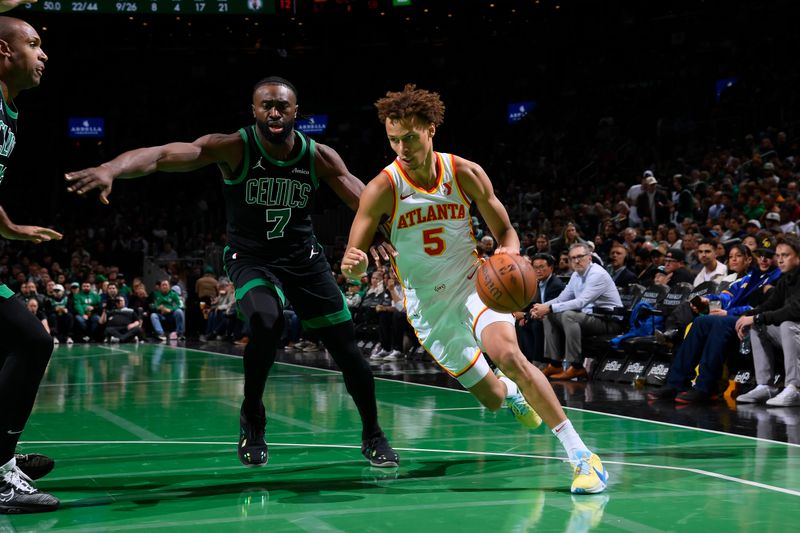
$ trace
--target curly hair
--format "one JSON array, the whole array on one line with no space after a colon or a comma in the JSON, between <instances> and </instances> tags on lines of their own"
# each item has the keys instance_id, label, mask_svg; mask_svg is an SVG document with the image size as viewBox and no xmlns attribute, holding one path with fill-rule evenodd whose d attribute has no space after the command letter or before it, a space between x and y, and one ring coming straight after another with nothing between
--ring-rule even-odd
<instances>
[{"instance_id":1,"label":"curly hair","mask_svg":"<svg viewBox=\"0 0 800 533\"><path fill-rule=\"evenodd\" d=\"M386 119L399 120L416 116L429 123L434 123L437 127L443 123L445 107L438 93L416 88L415 84L406 84L402 92L387 92L385 97L381 98L374 104L377 109L379 119L383 124Z\"/></svg>"}]
</instances>

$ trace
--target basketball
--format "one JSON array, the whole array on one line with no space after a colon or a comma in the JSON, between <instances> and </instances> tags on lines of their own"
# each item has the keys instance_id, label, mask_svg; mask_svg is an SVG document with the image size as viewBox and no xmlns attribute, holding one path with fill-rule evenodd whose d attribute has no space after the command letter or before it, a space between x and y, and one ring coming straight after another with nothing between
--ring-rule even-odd
<instances>
[{"instance_id":1,"label":"basketball","mask_svg":"<svg viewBox=\"0 0 800 533\"><path fill-rule=\"evenodd\" d=\"M534 271L527 259L518 255L498 254L489 258L478 268L475 278L475 283L478 294L483 303L493 310L504 313L509 313L522 310L529 304L533 297L537 286Z\"/></svg>"}]
</instances>

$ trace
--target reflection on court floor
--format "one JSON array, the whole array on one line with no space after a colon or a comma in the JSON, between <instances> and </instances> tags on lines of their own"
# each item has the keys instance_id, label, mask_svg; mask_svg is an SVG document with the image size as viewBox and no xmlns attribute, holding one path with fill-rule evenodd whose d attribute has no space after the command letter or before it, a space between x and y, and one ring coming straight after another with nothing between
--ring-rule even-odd
<instances>
[{"instance_id":1,"label":"reflection on court floor","mask_svg":"<svg viewBox=\"0 0 800 533\"><path fill-rule=\"evenodd\" d=\"M235 452L242 387L241 359L168 345L60 346L54 353L21 449L54 455L57 468L38 485L62 499L63 509L47 515L0 516L0 531L326 531L494 531L727 531L778 530L800 519L800 447L572 409L567 412L588 445L600 453L612 477L607 493L588 497L570 496L571 471L555 438L544 429L526 433L509 414L487 412L464 392L389 380L376 382L381 422L402 459L398 470L371 469L359 453L360 420L337 372L283 364L275 365L264 397L268 412L269 466L259 469L241 468Z\"/></svg>"}]
</instances>

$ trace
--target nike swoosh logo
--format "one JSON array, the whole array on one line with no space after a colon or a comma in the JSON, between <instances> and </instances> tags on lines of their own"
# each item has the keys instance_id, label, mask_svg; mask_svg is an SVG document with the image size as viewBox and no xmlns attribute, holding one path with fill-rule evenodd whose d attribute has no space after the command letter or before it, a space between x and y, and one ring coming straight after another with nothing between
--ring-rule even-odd
<instances>
[{"instance_id":1,"label":"nike swoosh logo","mask_svg":"<svg viewBox=\"0 0 800 533\"><path fill-rule=\"evenodd\" d=\"M592 467L595 472L604 484L605 483L607 482L607 474L606 472L602 472L602 473L596 469L597 468Z\"/></svg>"},{"instance_id":2,"label":"nike swoosh logo","mask_svg":"<svg viewBox=\"0 0 800 533\"><path fill-rule=\"evenodd\" d=\"M12 435L21 434L23 430L15 431L9 430L8 429L7 434Z\"/></svg>"},{"instance_id":3,"label":"nike swoosh logo","mask_svg":"<svg viewBox=\"0 0 800 533\"><path fill-rule=\"evenodd\" d=\"M408 198L414 195L416 193L411 193L409 194L400 196L400 200L403 200Z\"/></svg>"}]
</instances>

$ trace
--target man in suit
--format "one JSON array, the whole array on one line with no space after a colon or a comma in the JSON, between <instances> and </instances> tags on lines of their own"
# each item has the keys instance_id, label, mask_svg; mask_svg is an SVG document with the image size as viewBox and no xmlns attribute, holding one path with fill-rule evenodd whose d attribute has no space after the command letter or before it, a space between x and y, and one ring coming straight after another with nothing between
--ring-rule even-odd
<instances>
[{"instance_id":1,"label":"man in suit","mask_svg":"<svg viewBox=\"0 0 800 533\"><path fill-rule=\"evenodd\" d=\"M612 247L609 253L609 263L607 269L614 282L617 287L626 287L630 284L638 281L637 275L626 266L628 254L627 250L621 244L615 243Z\"/></svg>"},{"instance_id":2,"label":"man in suit","mask_svg":"<svg viewBox=\"0 0 800 533\"><path fill-rule=\"evenodd\" d=\"M546 364L544 358L544 329L542 320L533 318L531 313L532 305L545 302L557 297L565 287L564 282L554 274L555 264L555 257L548 253L535 253L531 258L533 267L537 280L537 290L528 308L514 315L517 320L516 328L520 346L527 359L534 364L543 368Z\"/></svg>"}]
</instances>

